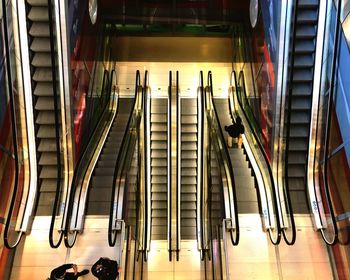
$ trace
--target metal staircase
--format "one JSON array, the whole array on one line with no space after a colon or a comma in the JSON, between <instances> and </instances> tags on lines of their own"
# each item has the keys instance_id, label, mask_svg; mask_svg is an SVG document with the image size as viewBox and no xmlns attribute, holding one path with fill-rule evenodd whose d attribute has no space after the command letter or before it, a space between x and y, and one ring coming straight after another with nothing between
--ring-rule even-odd
<instances>
[{"instance_id":1,"label":"metal staircase","mask_svg":"<svg viewBox=\"0 0 350 280\"><path fill-rule=\"evenodd\" d=\"M294 64L291 84L292 90L289 97L291 99L289 137L289 149L286 151L288 159L288 182L294 213L309 213L306 193L306 174L309 136L312 95L313 79L316 43L319 0L300 0L296 8L297 18L295 25L295 41Z\"/></svg>"},{"instance_id":2,"label":"metal staircase","mask_svg":"<svg viewBox=\"0 0 350 280\"><path fill-rule=\"evenodd\" d=\"M120 98L119 101L117 114L115 118L105 143L93 174L89 189L89 195L87 207L87 215L109 215L110 210L111 192L117 158L118 154L127 124L133 105L133 98Z\"/></svg>"},{"instance_id":3,"label":"metal staircase","mask_svg":"<svg viewBox=\"0 0 350 280\"><path fill-rule=\"evenodd\" d=\"M197 149L197 99L189 99L183 98L181 101L181 155L181 177L181 239L188 239L192 240L196 238L197 200L197 158L198 154Z\"/></svg>"}]
</instances>

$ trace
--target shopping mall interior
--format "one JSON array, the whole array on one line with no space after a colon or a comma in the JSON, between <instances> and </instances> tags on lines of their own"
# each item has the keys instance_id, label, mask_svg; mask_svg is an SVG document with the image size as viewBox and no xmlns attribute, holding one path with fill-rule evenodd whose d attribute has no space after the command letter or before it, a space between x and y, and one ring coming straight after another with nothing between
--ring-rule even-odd
<instances>
[{"instance_id":1,"label":"shopping mall interior","mask_svg":"<svg viewBox=\"0 0 350 280\"><path fill-rule=\"evenodd\" d=\"M344 0L2 0L0 4L0 80L0 280L27 280L66 279L51 271L64 264L76 264L79 271L86 269L90 272L78 279L97 279L95 264L101 257L117 261L120 274L107 279L142 280L215 280L307 280L350 280L350 85L350 0Z\"/></svg>"}]
</instances>

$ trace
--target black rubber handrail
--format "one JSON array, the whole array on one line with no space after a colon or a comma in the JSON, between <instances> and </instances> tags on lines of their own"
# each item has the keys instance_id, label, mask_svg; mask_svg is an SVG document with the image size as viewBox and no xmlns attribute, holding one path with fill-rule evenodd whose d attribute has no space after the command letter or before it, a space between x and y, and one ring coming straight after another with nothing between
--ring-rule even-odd
<instances>
[{"instance_id":1,"label":"black rubber handrail","mask_svg":"<svg viewBox=\"0 0 350 280\"><path fill-rule=\"evenodd\" d=\"M273 202L273 206L276 212L277 239L275 240L272 239L271 232L269 235L271 242L275 245L279 244L281 239L281 235L282 229L280 223L278 208L277 201L277 196L273 176L271 167L269 163L267 155L251 123L249 121L247 122L259 148L260 152L263 156L268 170L269 177L271 182ZM234 70L233 72L234 80L236 91L237 100L239 105L247 120L249 120L248 116L244 108L243 103L240 97L236 74ZM242 90L246 98L246 92L244 72L240 70L239 79L242 79ZM291 213L292 228L295 230L295 226L294 222L293 213ZM232 119L234 119L233 111L230 111ZM234 94L233 92L232 90L232 94Z\"/></svg>"},{"instance_id":2,"label":"black rubber handrail","mask_svg":"<svg viewBox=\"0 0 350 280\"><path fill-rule=\"evenodd\" d=\"M5 54L7 77L7 84L9 92L10 104L11 125L12 131L13 153L15 164L15 172L14 181L11 200L7 217L5 225L4 234L4 244L8 249L12 249L16 247L19 243L23 235L23 232L19 232L15 242L13 244L9 239L9 235L14 208L15 206L18 189L19 181L19 165L20 165L18 156L17 127L15 108L14 92L12 84L11 66L10 59L10 53L8 33L7 18L7 8L6 1L2 0L3 12L4 37L5 49Z\"/></svg>"},{"instance_id":3,"label":"black rubber handrail","mask_svg":"<svg viewBox=\"0 0 350 280\"><path fill-rule=\"evenodd\" d=\"M201 210L200 211L201 216L199 220L201 221L200 225L196 226L198 227L200 226L201 238L201 260L203 261L205 258L205 254L204 233L204 229L205 225L203 224L204 222L203 210L204 208L204 199L203 194L204 186L203 182L204 174L204 157L203 153L204 141L204 100L205 96L204 91L204 86L203 71L200 71L200 92L201 100L202 100L201 104L198 104L198 97L197 100L197 108L201 107L201 111L202 113L200 116L200 120L198 120L202 125L201 135L198 135L199 138L201 142L202 151L198 151L200 152L201 160L200 173L202 177L201 184L199 187L197 182L197 188L201 188L200 195L201 193L199 205Z\"/></svg>"},{"instance_id":4,"label":"black rubber handrail","mask_svg":"<svg viewBox=\"0 0 350 280\"><path fill-rule=\"evenodd\" d=\"M238 245L240 236L239 224L237 202L236 189L234 177L233 169L228 150L227 145L223 145L224 150L224 154L227 156L228 168L229 174L225 174L231 178L232 183L231 187L233 196L232 200L234 204L234 209L237 210L233 213L230 213L230 217L234 217L236 223L235 234L236 232L236 236L234 239L232 230L230 230L230 233L231 241L234 246ZM225 143L225 139L220 122L220 121L215 105L214 100L213 87L212 78L212 74L210 70L208 73L208 86L210 89L210 97L212 101L214 113L215 113L215 117L218 123L218 127L221 140ZM230 209L231 211L231 206Z\"/></svg>"},{"instance_id":5,"label":"black rubber handrail","mask_svg":"<svg viewBox=\"0 0 350 280\"><path fill-rule=\"evenodd\" d=\"M89 141L84 151L80 157L76 165L72 181L72 187L70 191L70 197L72 198L69 202L68 208L68 212L64 230L64 243L67 248L71 248L74 246L77 236L78 232L74 231L72 238L69 238L70 233L69 230L71 221L71 217L73 212L74 198L80 179L85 177L87 171L86 164L86 160L91 161L91 152L90 148L93 147L96 140L94 136L98 130L101 130L101 126L105 127L109 124L103 119L104 113L102 113L100 119L98 123L93 130L92 135L89 139ZM115 70L111 70L111 75L110 82L106 78L109 74L107 70L105 70L104 73L102 87L102 91L104 91L106 81L109 82L109 91L111 94L112 90L112 85L113 77L115 74ZM103 112L106 112L107 112L108 108L108 102L106 102ZM79 197L81 196L82 186L80 189ZM82 202L79 198L78 205ZM109 95L108 99L112 98ZM80 170L85 167L85 170ZM75 214L78 215L78 213Z\"/></svg>"},{"instance_id":6,"label":"black rubber handrail","mask_svg":"<svg viewBox=\"0 0 350 280\"><path fill-rule=\"evenodd\" d=\"M117 179L123 175L123 169L125 162L125 155L130 152L129 142L130 138L128 136L130 132L130 128L132 120L134 115L137 111L136 106L137 97L139 93L139 89L141 85L140 74L139 70L136 71L135 88L135 92L133 105L132 107L133 109L130 114L128 120L121 145L119 150L117 159L113 178L113 182L111 200L109 219L108 232L108 240L109 246L115 246L117 235L113 233L113 226L115 221L113 221L114 213L114 209L119 207L114 207L114 198L117 190L118 198L119 196L120 186L121 180ZM125 199L126 192L124 192L124 197Z\"/></svg>"},{"instance_id":7,"label":"black rubber handrail","mask_svg":"<svg viewBox=\"0 0 350 280\"><path fill-rule=\"evenodd\" d=\"M328 99L327 114L326 120L325 143L325 150L323 159L322 172L325 178L323 179L325 187L324 188L333 226L334 230L334 237L332 241L328 240L325 235L323 229L321 229L322 236L325 242L329 245L334 245L339 242L338 233L338 229L334 211L330 193L330 190L327 165L329 160L330 144L330 137L331 125L332 113L331 115L332 107L332 101L335 93L336 77L336 73L338 53L339 49L338 47L339 43L340 27L341 4L341 0L338 0L336 20L336 24L334 44L333 53L331 73L330 91Z\"/></svg>"},{"instance_id":8,"label":"black rubber handrail","mask_svg":"<svg viewBox=\"0 0 350 280\"><path fill-rule=\"evenodd\" d=\"M172 153L171 143L172 137L171 123L172 113L171 107L172 105L172 71L169 71L169 75L168 96L168 111L169 113L168 118L168 122L167 126L169 139L167 139L168 143L170 140L170 150L168 145L168 151L167 156L169 157L168 162L168 164L170 160L170 165L168 177L170 177L171 179L172 173L171 163ZM168 232L168 245L170 245L168 251L169 257L169 261L172 261L172 210L171 212L172 206L172 199L171 182L167 181L167 183L171 185L169 186L168 184L167 188L168 194L167 199L168 197L168 205L169 209L167 209L167 215L169 212L169 217L167 217L168 222L169 220L167 234Z\"/></svg>"},{"instance_id":9,"label":"black rubber handrail","mask_svg":"<svg viewBox=\"0 0 350 280\"><path fill-rule=\"evenodd\" d=\"M61 243L63 239L64 233L63 231L59 232L59 237L56 243L54 240L54 227L59 203L61 187L61 168L60 137L60 127L59 123L58 102L57 82L56 77L57 77L56 73L55 51L54 34L55 34L53 25L52 4L52 0L48 0L48 7L50 43L51 70L52 72L52 84L53 94L54 110L55 136L56 154L57 178L55 196L49 232L49 243L52 248L58 248ZM66 108L61 108L62 111ZM64 137L64 135L61 136Z\"/></svg>"},{"instance_id":10,"label":"black rubber handrail","mask_svg":"<svg viewBox=\"0 0 350 280\"><path fill-rule=\"evenodd\" d=\"M147 125L148 127L147 122L148 118L146 116L151 113L149 112L148 111L147 104L147 100L148 82L149 74L147 70L146 69L144 77L143 96L144 102L143 100L144 108L143 112L144 114L144 161L145 159L144 166L144 176L146 176L146 178L144 178L144 187L145 185L144 194L145 203L144 222L144 226L145 226L144 230L143 259L147 262L148 257L147 254L147 246L148 238L147 228L148 230L148 223L150 223L150 221L148 221L148 193L150 186L148 186L147 173L147 156L148 158L147 151L148 136Z\"/></svg>"},{"instance_id":11,"label":"black rubber handrail","mask_svg":"<svg viewBox=\"0 0 350 280\"><path fill-rule=\"evenodd\" d=\"M177 132L177 143L176 166L176 170L177 170L176 174L178 175L178 171L180 170L180 160L181 160L180 156L180 152L178 146L180 142L181 144L181 135L179 129ZM180 103L179 82L179 71L176 71L176 109L180 108L181 104ZM176 260L179 261L180 243L180 238L179 234L176 234ZM177 216L176 215L178 231L180 231L180 220L181 218L179 214L180 213L178 210L180 209L177 209ZM179 207L181 201L181 197L179 197L179 191L177 188L176 193L177 193L176 202L177 207ZM181 115L177 115L176 126L178 128L180 128L181 124ZM178 180L178 176L177 178L177 183L176 185L179 189L181 181L180 183ZM179 112L178 109L177 112Z\"/></svg>"}]
</instances>

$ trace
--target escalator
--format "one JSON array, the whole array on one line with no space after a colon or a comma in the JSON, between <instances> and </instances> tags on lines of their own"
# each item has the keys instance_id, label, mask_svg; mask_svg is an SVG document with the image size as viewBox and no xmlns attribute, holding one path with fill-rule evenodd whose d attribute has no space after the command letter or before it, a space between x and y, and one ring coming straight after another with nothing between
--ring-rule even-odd
<instances>
[{"instance_id":1,"label":"escalator","mask_svg":"<svg viewBox=\"0 0 350 280\"><path fill-rule=\"evenodd\" d=\"M150 111L151 117L151 121L150 128L151 136L150 140L151 144L151 217L151 240L167 240L168 220L167 222L168 212L167 208L168 202L168 173L167 169L168 161L168 140L167 135L168 127L167 123L168 99L152 98Z\"/></svg>"},{"instance_id":2,"label":"escalator","mask_svg":"<svg viewBox=\"0 0 350 280\"><path fill-rule=\"evenodd\" d=\"M295 214L296 213L309 213L309 205L306 193L306 175L308 150L312 100L313 79L316 44L319 2L318 0L306 0L302 1L298 1L298 5L296 8L296 20L294 34L294 44L292 47L290 78L291 83L289 93L286 102L288 105L286 122L285 126L287 131L286 160L286 178Z\"/></svg>"},{"instance_id":3,"label":"escalator","mask_svg":"<svg viewBox=\"0 0 350 280\"><path fill-rule=\"evenodd\" d=\"M229 152L234 174L235 174L235 185L237 196L237 205L239 212L243 214L250 213L259 213L258 200L258 194L255 185L254 177L252 175L252 171L250 167L243 147L239 147L237 143L233 143L232 148L229 148ZM221 125L221 129L225 131L223 126L232 124L231 113L230 115L227 99L220 99L216 98L214 101L215 105ZM226 132L226 136L228 135Z\"/></svg>"},{"instance_id":4,"label":"escalator","mask_svg":"<svg viewBox=\"0 0 350 280\"><path fill-rule=\"evenodd\" d=\"M52 74L51 55L52 51L50 45L49 21L48 10L48 1L43 1L27 0L27 9L28 34L30 38L31 73L32 79L34 107L35 111L34 113L35 117L38 166L39 170L39 200L36 215L51 215L53 208L56 191L57 181L61 175L59 175L57 170L61 170L62 162L58 163L57 156L60 152L57 145L55 127L60 127L57 122L58 118L55 121L55 114L60 115L60 110L58 105L58 111L55 112L54 103L54 95Z\"/></svg>"},{"instance_id":5,"label":"escalator","mask_svg":"<svg viewBox=\"0 0 350 280\"><path fill-rule=\"evenodd\" d=\"M92 177L89 189L89 196L87 204L87 215L108 215L110 210L111 192L111 188L113 184L113 180L115 168L120 147L130 114L131 113L134 100L133 98L120 98L118 104L117 113L112 125L106 141L103 148Z\"/></svg>"},{"instance_id":6,"label":"escalator","mask_svg":"<svg viewBox=\"0 0 350 280\"><path fill-rule=\"evenodd\" d=\"M197 210L197 160L198 156L197 141L198 137L197 130L198 123L197 118L197 99L189 98L182 98L181 102L181 175L181 240L196 240Z\"/></svg>"}]
</instances>

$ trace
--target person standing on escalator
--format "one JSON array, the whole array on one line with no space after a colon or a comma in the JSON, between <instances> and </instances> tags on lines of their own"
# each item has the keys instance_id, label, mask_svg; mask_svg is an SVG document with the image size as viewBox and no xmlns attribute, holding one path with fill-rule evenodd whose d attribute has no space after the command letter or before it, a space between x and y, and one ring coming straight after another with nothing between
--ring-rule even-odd
<instances>
[{"instance_id":1,"label":"person standing on escalator","mask_svg":"<svg viewBox=\"0 0 350 280\"><path fill-rule=\"evenodd\" d=\"M80 272L78 272L78 268L76 264L65 264L58 267L53 270L52 271L50 275L50 280L75 280L79 277L85 275L89 273L89 269L85 269ZM67 272L68 268L69 269L73 268L73 272Z\"/></svg>"},{"instance_id":2,"label":"person standing on escalator","mask_svg":"<svg viewBox=\"0 0 350 280\"><path fill-rule=\"evenodd\" d=\"M120 267L119 266L117 261L110 259L106 257L102 257L92 266L91 271L94 276L100 280L116 280L119 276Z\"/></svg>"},{"instance_id":3,"label":"person standing on escalator","mask_svg":"<svg viewBox=\"0 0 350 280\"><path fill-rule=\"evenodd\" d=\"M245 131L243 124L242 123L242 119L238 116L237 115L236 120L232 125L226 126L225 127L225 131L227 131L229 135L227 142L229 148L230 147L231 149L232 145L232 139L235 138L237 139L237 143L239 147L242 145L242 140L243 142L242 135Z\"/></svg>"}]
</instances>

